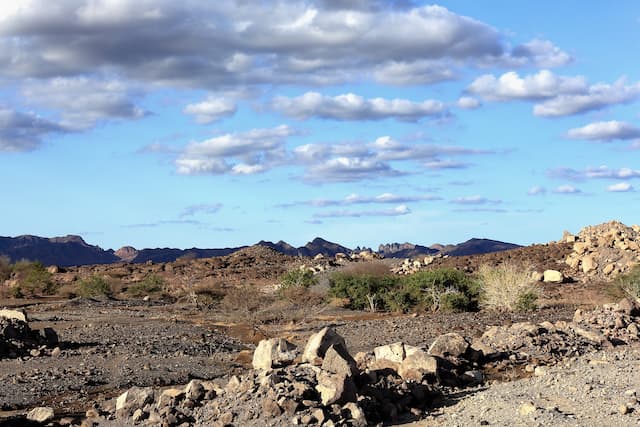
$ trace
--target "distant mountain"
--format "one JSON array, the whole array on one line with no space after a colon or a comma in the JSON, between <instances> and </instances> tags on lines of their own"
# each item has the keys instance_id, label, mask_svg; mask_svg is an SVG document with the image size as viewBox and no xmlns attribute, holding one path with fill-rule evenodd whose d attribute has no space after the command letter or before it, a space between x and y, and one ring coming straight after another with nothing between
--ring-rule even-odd
<instances>
[{"instance_id":1,"label":"distant mountain","mask_svg":"<svg viewBox=\"0 0 640 427\"><path fill-rule=\"evenodd\" d=\"M116 251L103 249L98 246L89 245L81 237L71 235L63 237L46 238L27 235L15 237L0 237L0 255L7 255L13 262L23 259L39 261L46 265L70 266L74 265L105 264L120 262L142 263L150 261L155 262L172 262L182 257L203 258L229 255L248 246L229 248L207 249L194 248L188 249L166 248L143 249L139 250L130 246L124 246ZM388 258L410 258L441 253L453 256L471 255L508 250L521 246L487 239L472 239L461 244L444 246L437 244L429 247L408 243L392 243L379 246L379 253ZM339 253L351 253L352 249L317 237L303 246L295 247L281 240L276 243L261 240L257 245L270 248L286 255L312 257L321 254L330 258Z\"/></svg>"},{"instance_id":2,"label":"distant mountain","mask_svg":"<svg viewBox=\"0 0 640 427\"><path fill-rule=\"evenodd\" d=\"M521 247L520 245L498 241L487 239L472 238L472 239L454 246L453 248L444 250L443 253L453 256L457 256L474 255L487 253L504 251L514 249Z\"/></svg>"},{"instance_id":3,"label":"distant mountain","mask_svg":"<svg viewBox=\"0 0 640 427\"><path fill-rule=\"evenodd\" d=\"M295 256L300 256L313 257L319 254L330 257L335 256L336 253L351 253L350 249L335 243L317 237L303 246L297 248L283 241L275 243L267 241L261 241L256 244L259 245L268 247L285 254Z\"/></svg>"},{"instance_id":4,"label":"distant mountain","mask_svg":"<svg viewBox=\"0 0 640 427\"><path fill-rule=\"evenodd\" d=\"M386 258L413 258L427 255L431 255L439 252L439 250L424 246L408 243L392 243L379 245L378 252Z\"/></svg>"},{"instance_id":5,"label":"distant mountain","mask_svg":"<svg viewBox=\"0 0 640 427\"><path fill-rule=\"evenodd\" d=\"M29 235L15 237L0 237L0 255L6 255L14 262L23 259L41 262L46 265L54 265L65 266L89 264L106 264L121 261L112 250L104 250L100 247L87 244L81 237L70 235L63 237L46 238Z\"/></svg>"}]
</instances>

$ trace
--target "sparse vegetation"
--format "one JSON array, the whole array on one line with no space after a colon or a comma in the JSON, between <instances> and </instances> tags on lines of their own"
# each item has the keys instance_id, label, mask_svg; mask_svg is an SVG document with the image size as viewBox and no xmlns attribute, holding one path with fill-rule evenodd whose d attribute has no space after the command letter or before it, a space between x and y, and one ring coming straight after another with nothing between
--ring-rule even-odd
<instances>
[{"instance_id":1,"label":"sparse vegetation","mask_svg":"<svg viewBox=\"0 0 640 427\"><path fill-rule=\"evenodd\" d=\"M539 295L539 288L534 282L530 271L515 264L511 263L506 263L496 267L485 265L480 266L478 273L478 277L482 287L481 296L482 305L491 309L510 311L529 311L537 308L537 302Z\"/></svg>"},{"instance_id":2,"label":"sparse vegetation","mask_svg":"<svg viewBox=\"0 0 640 427\"><path fill-rule=\"evenodd\" d=\"M629 271L628 273L618 276L615 283L622 290L626 296L633 298L640 298L640 264L638 264Z\"/></svg>"},{"instance_id":3,"label":"sparse vegetation","mask_svg":"<svg viewBox=\"0 0 640 427\"><path fill-rule=\"evenodd\" d=\"M296 268L286 272L280 279L280 284L278 291L280 297L284 297L288 294L297 293L301 290L307 289L317 283L317 279L311 270Z\"/></svg>"},{"instance_id":4,"label":"sparse vegetation","mask_svg":"<svg viewBox=\"0 0 640 427\"><path fill-rule=\"evenodd\" d=\"M4 256L0 256L0 285L6 280L10 278L12 270L10 257L2 255Z\"/></svg>"},{"instance_id":5,"label":"sparse vegetation","mask_svg":"<svg viewBox=\"0 0 640 427\"><path fill-rule=\"evenodd\" d=\"M85 297L96 297L108 295L111 295L112 291L112 287L110 283L103 277L96 275L94 275L87 278L80 280L78 284L78 295Z\"/></svg>"},{"instance_id":6,"label":"sparse vegetation","mask_svg":"<svg viewBox=\"0 0 640 427\"><path fill-rule=\"evenodd\" d=\"M440 310L449 311L465 311L477 308L478 296L478 287L471 278L461 272L449 269L430 270L403 277L388 274L382 275L335 273L330 277L330 296L338 298L349 298L349 307L356 309L367 309L371 311L400 311L405 312L413 309L436 311Z\"/></svg>"},{"instance_id":7,"label":"sparse vegetation","mask_svg":"<svg viewBox=\"0 0 640 427\"><path fill-rule=\"evenodd\" d=\"M31 297L39 295L51 295L55 294L57 287L55 283L51 280L51 275L40 262L34 262L22 260L15 263L11 268L12 276L17 282L10 290L11 295L16 298L27 297Z\"/></svg>"},{"instance_id":8,"label":"sparse vegetation","mask_svg":"<svg viewBox=\"0 0 640 427\"><path fill-rule=\"evenodd\" d=\"M133 284L127 288L127 293L134 297L141 297L149 295L156 294L162 292L166 289L166 281L162 277L155 274L151 274L146 277L141 281Z\"/></svg>"}]
</instances>

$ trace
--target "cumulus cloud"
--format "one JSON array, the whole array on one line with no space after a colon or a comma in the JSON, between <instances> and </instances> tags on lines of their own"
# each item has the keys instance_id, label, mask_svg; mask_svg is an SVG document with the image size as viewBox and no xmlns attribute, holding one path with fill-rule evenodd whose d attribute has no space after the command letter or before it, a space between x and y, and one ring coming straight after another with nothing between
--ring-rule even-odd
<instances>
[{"instance_id":1,"label":"cumulus cloud","mask_svg":"<svg viewBox=\"0 0 640 427\"><path fill-rule=\"evenodd\" d=\"M542 70L535 74L522 77L515 71L505 73L498 77L491 74L485 74L475 79L467 88L467 92L480 96L489 101L502 101L523 100L539 102L533 108L534 115L545 117L557 117L578 114L601 109L611 105L628 103L640 99L640 83L628 84L626 78L621 78L612 84L600 83L589 85L586 79L581 76L570 77L558 76L548 70Z\"/></svg>"},{"instance_id":2,"label":"cumulus cloud","mask_svg":"<svg viewBox=\"0 0 640 427\"><path fill-rule=\"evenodd\" d=\"M194 116L197 123L202 124L208 124L226 117L233 116L237 110L237 106L234 101L223 97L210 96L200 102L187 105L184 109L184 113Z\"/></svg>"},{"instance_id":3,"label":"cumulus cloud","mask_svg":"<svg viewBox=\"0 0 640 427\"><path fill-rule=\"evenodd\" d=\"M457 75L448 64L437 61L427 60L418 60L411 62L402 62L392 61L381 64L374 71L373 76L376 81L383 84L396 85L422 85L455 79Z\"/></svg>"},{"instance_id":4,"label":"cumulus cloud","mask_svg":"<svg viewBox=\"0 0 640 427\"><path fill-rule=\"evenodd\" d=\"M633 186L630 183L626 182L622 182L614 184L613 184L607 187L607 191L610 192L630 192L634 190Z\"/></svg>"},{"instance_id":5,"label":"cumulus cloud","mask_svg":"<svg viewBox=\"0 0 640 427\"><path fill-rule=\"evenodd\" d=\"M371 159L367 159L343 157L337 157L326 160L325 162L308 167L304 176L305 180L312 182L352 182L385 177L391 177L404 175L407 174L394 168L387 163Z\"/></svg>"},{"instance_id":6,"label":"cumulus cloud","mask_svg":"<svg viewBox=\"0 0 640 427\"><path fill-rule=\"evenodd\" d=\"M499 204L503 202L500 200L493 200L477 195L472 195L474 196L460 197L456 198L450 201L454 204L467 205L476 205L495 204Z\"/></svg>"},{"instance_id":7,"label":"cumulus cloud","mask_svg":"<svg viewBox=\"0 0 640 427\"><path fill-rule=\"evenodd\" d=\"M45 119L35 114L31 113L18 112L8 108L0 106L0 152L17 152L30 151L39 147L43 139L48 135L64 133L68 131L63 126Z\"/></svg>"},{"instance_id":8,"label":"cumulus cloud","mask_svg":"<svg viewBox=\"0 0 640 427\"><path fill-rule=\"evenodd\" d=\"M533 39L533 40L515 47L512 52L511 58L517 63L521 64L530 62L539 67L550 68L563 66L573 62L574 58L569 54L556 46L550 40Z\"/></svg>"},{"instance_id":9,"label":"cumulus cloud","mask_svg":"<svg viewBox=\"0 0 640 427\"><path fill-rule=\"evenodd\" d=\"M55 78L50 80L30 82L23 89L23 95L32 103L61 113L61 125L71 129L80 130L90 128L100 121L114 119L139 119L148 114L144 109L135 105L131 100L133 93L123 82L116 80L108 80L100 81L83 77L75 77L73 78Z\"/></svg>"},{"instance_id":10,"label":"cumulus cloud","mask_svg":"<svg viewBox=\"0 0 640 427\"><path fill-rule=\"evenodd\" d=\"M640 178L640 170L625 168L613 169L604 165L599 167L589 167L583 170L578 170L571 168L556 168L548 170L547 173L549 177L574 181L583 181L589 179L621 179L623 180L635 178Z\"/></svg>"},{"instance_id":11,"label":"cumulus cloud","mask_svg":"<svg viewBox=\"0 0 640 427\"><path fill-rule=\"evenodd\" d=\"M479 108L481 105L480 101L476 98L465 96L463 96L458 99L457 103L456 103L459 108L471 110Z\"/></svg>"},{"instance_id":12,"label":"cumulus cloud","mask_svg":"<svg viewBox=\"0 0 640 427\"><path fill-rule=\"evenodd\" d=\"M611 105L622 104L632 102L640 98L640 83L626 85L626 79L622 78L612 84L600 83L589 86L587 90L581 93L567 94L561 94L540 104L534 106L534 113L537 116L550 117L557 117L570 115L592 111L601 109Z\"/></svg>"},{"instance_id":13,"label":"cumulus cloud","mask_svg":"<svg viewBox=\"0 0 640 427\"><path fill-rule=\"evenodd\" d=\"M634 126L628 123L619 121L605 121L601 122L595 122L579 128L570 129L567 133L567 137L572 139L589 140L611 141L616 139L621 140L640 138L640 128Z\"/></svg>"},{"instance_id":14,"label":"cumulus cloud","mask_svg":"<svg viewBox=\"0 0 640 427\"><path fill-rule=\"evenodd\" d=\"M527 195L531 196L542 195L546 194L546 190L544 187L540 186L533 186L528 190Z\"/></svg>"},{"instance_id":15,"label":"cumulus cloud","mask_svg":"<svg viewBox=\"0 0 640 427\"><path fill-rule=\"evenodd\" d=\"M188 216L193 216L197 214L212 214L217 212L223 207L223 203L213 203L209 204L200 204L187 206L180 215L181 218Z\"/></svg>"},{"instance_id":16,"label":"cumulus cloud","mask_svg":"<svg viewBox=\"0 0 640 427\"><path fill-rule=\"evenodd\" d=\"M354 217L381 216L403 216L411 213L411 210L405 205L399 205L392 209L376 210L354 211L345 210L326 212L322 212L314 214L314 218L331 218Z\"/></svg>"},{"instance_id":17,"label":"cumulus cloud","mask_svg":"<svg viewBox=\"0 0 640 427\"><path fill-rule=\"evenodd\" d=\"M554 189L554 193L559 194L581 194L582 192L581 190L571 185L560 185Z\"/></svg>"},{"instance_id":18,"label":"cumulus cloud","mask_svg":"<svg viewBox=\"0 0 640 427\"><path fill-rule=\"evenodd\" d=\"M326 96L316 92L308 92L296 98L276 97L272 102L272 107L285 115L299 119L307 119L313 117L340 120L380 120L390 118L405 121L415 121L428 116L439 116L447 111L444 103L434 100L427 100L420 102L415 102L403 99L391 99L377 98L367 99L351 93L340 95L334 97Z\"/></svg>"},{"instance_id":19,"label":"cumulus cloud","mask_svg":"<svg viewBox=\"0 0 640 427\"><path fill-rule=\"evenodd\" d=\"M481 96L486 100L495 101L526 100L537 100L554 97L566 93L578 93L587 89L587 83L585 77L561 77L548 70L542 70L532 75L521 77L518 73L513 71L505 73L498 77L491 74L485 74L475 79L467 88L467 92Z\"/></svg>"},{"instance_id":20,"label":"cumulus cloud","mask_svg":"<svg viewBox=\"0 0 640 427\"><path fill-rule=\"evenodd\" d=\"M177 172L184 175L213 174L254 174L268 170L285 156L285 139L296 132L285 124L274 128L250 130L246 132L232 133L219 136L200 142L192 142L185 147L175 161Z\"/></svg>"}]
</instances>

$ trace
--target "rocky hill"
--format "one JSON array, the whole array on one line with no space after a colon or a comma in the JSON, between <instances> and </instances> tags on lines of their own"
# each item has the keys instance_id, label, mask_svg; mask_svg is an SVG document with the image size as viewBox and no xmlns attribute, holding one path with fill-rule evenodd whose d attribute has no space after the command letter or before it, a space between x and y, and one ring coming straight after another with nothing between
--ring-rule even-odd
<instances>
[{"instance_id":1,"label":"rocky hill","mask_svg":"<svg viewBox=\"0 0 640 427\"><path fill-rule=\"evenodd\" d=\"M63 237L46 238L29 235L14 237L0 237L0 255L8 256L13 262L23 259L39 261L46 265L54 265L65 266L89 264L107 264L120 261L113 251L87 244L81 237L70 235Z\"/></svg>"},{"instance_id":2,"label":"rocky hill","mask_svg":"<svg viewBox=\"0 0 640 427\"><path fill-rule=\"evenodd\" d=\"M473 255L497 252L515 249L521 247L520 245L487 239L472 238L472 239L454 246L453 248L443 250L443 253L452 256L460 256Z\"/></svg>"},{"instance_id":3,"label":"rocky hill","mask_svg":"<svg viewBox=\"0 0 640 427\"><path fill-rule=\"evenodd\" d=\"M378 252L386 258L409 258L435 254L439 252L439 249L414 244L406 242L404 243L397 243L383 244L379 245Z\"/></svg>"}]
</instances>

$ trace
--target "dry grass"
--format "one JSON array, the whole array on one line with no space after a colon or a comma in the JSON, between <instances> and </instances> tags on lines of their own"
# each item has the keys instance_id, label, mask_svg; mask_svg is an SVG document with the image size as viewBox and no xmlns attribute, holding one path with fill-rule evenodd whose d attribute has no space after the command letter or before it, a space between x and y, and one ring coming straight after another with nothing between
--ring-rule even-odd
<instances>
[{"instance_id":1,"label":"dry grass","mask_svg":"<svg viewBox=\"0 0 640 427\"><path fill-rule=\"evenodd\" d=\"M370 261L366 262L359 262L350 264L340 270L343 274L358 276L365 276L380 277L389 275L391 273L389 265L383 261Z\"/></svg>"},{"instance_id":2,"label":"dry grass","mask_svg":"<svg viewBox=\"0 0 640 427\"><path fill-rule=\"evenodd\" d=\"M482 287L481 300L481 304L485 307L490 309L512 311L522 311L531 310L536 308L536 301L540 294L540 289L534 281L530 270L511 263L505 263L498 266L481 265L478 271L478 278Z\"/></svg>"}]
</instances>

